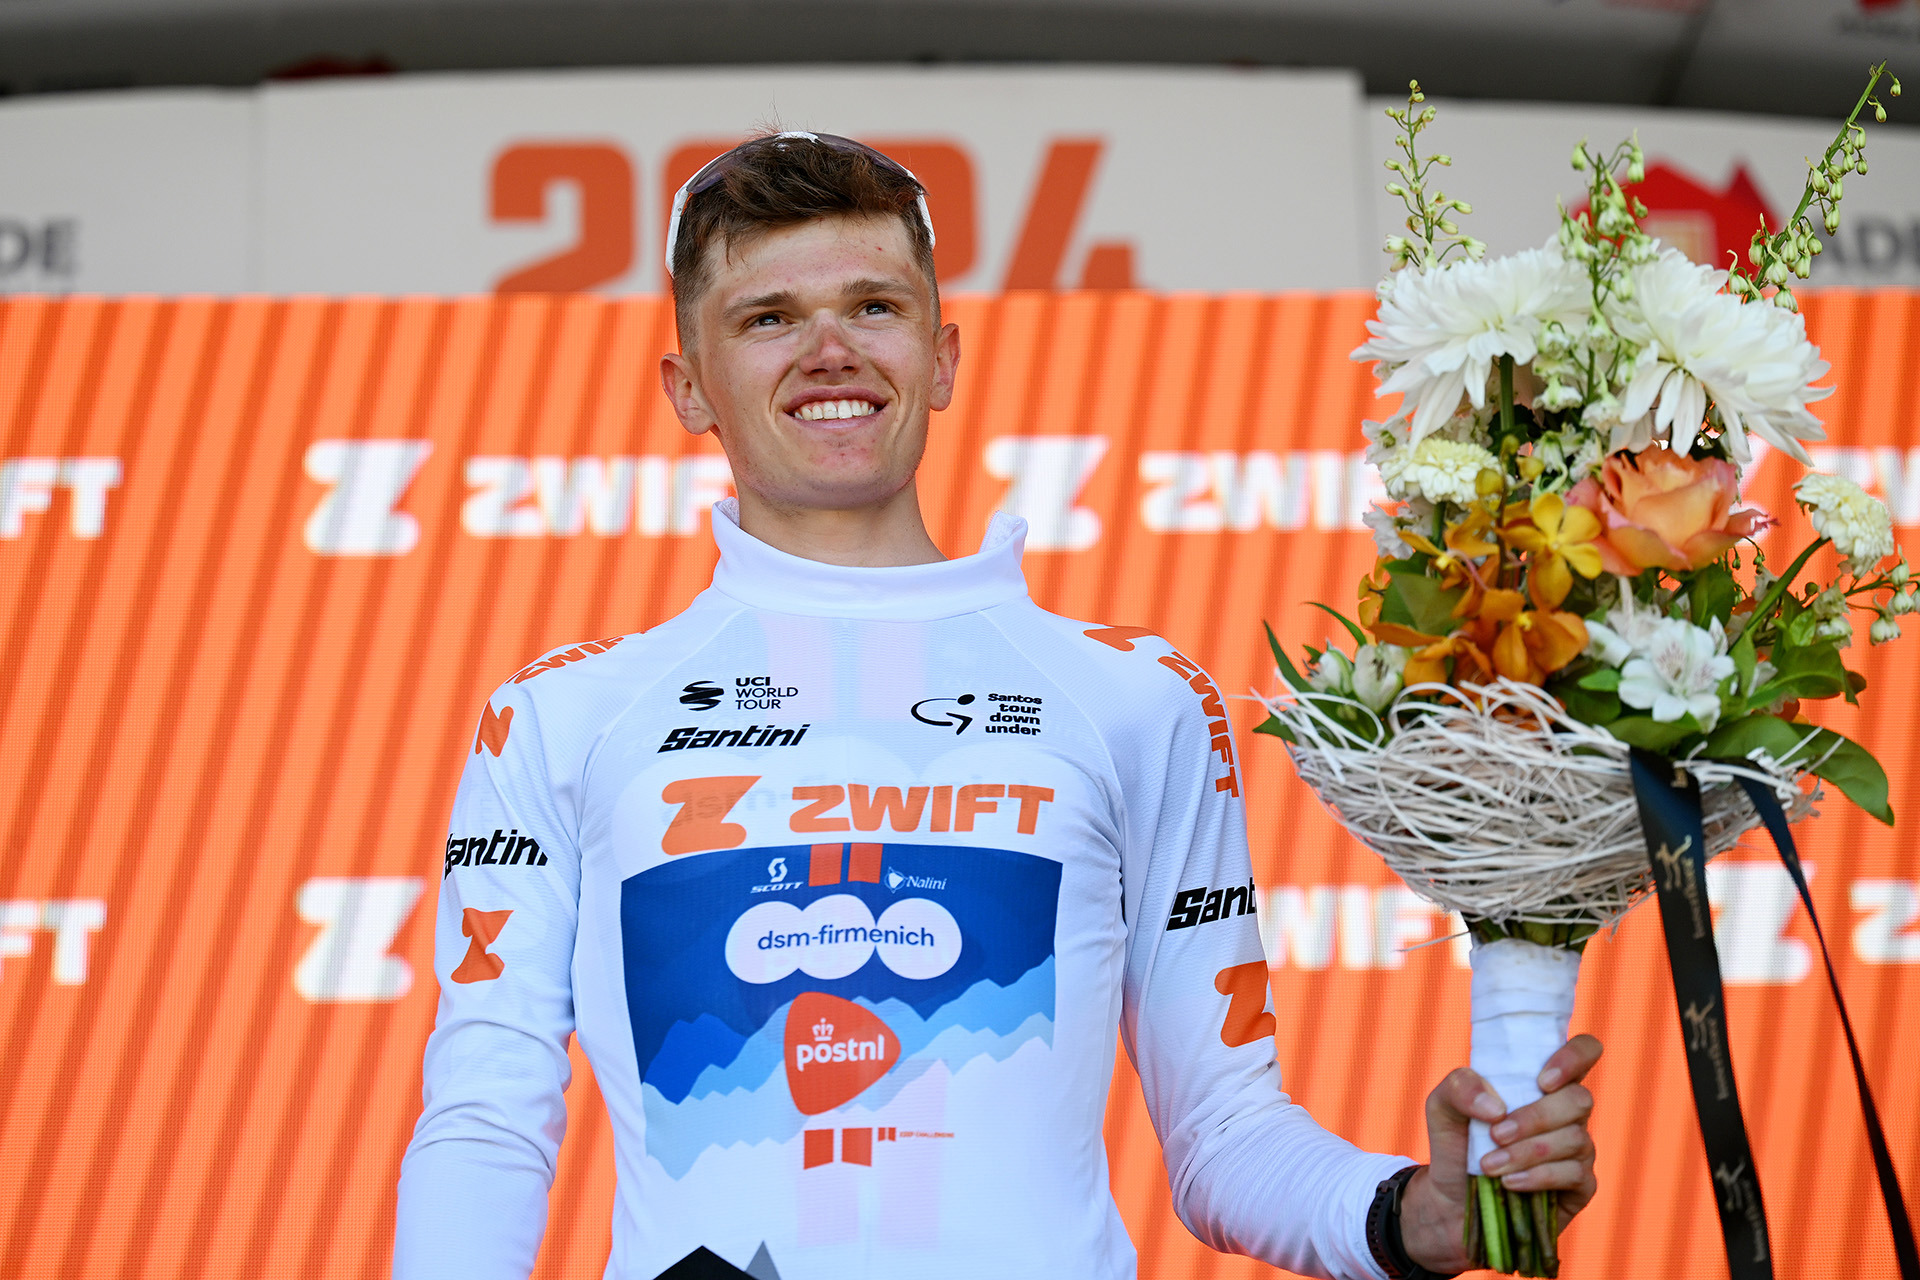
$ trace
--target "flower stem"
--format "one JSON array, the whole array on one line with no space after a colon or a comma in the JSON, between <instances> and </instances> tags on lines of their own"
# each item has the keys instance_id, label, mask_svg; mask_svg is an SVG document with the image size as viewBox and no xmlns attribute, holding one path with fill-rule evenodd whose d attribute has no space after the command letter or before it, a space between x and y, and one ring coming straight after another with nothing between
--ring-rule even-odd
<instances>
[{"instance_id":1,"label":"flower stem","mask_svg":"<svg viewBox=\"0 0 1920 1280\"><path fill-rule=\"evenodd\" d=\"M1485 1260L1489 1269L1504 1273L1510 1270L1511 1260L1507 1246L1508 1234L1503 1198L1496 1192L1494 1179L1481 1175L1471 1175L1482 1219L1485 1245Z\"/></svg>"}]
</instances>

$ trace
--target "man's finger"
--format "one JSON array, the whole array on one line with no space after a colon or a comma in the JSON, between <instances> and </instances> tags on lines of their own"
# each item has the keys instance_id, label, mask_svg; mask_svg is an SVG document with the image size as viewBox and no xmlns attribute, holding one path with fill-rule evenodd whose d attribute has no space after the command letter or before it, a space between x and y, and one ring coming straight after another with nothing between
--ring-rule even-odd
<instances>
[{"instance_id":1,"label":"man's finger","mask_svg":"<svg viewBox=\"0 0 1920 1280\"><path fill-rule=\"evenodd\" d=\"M1515 1191L1556 1190L1575 1190L1584 1186L1590 1171L1584 1163L1569 1160L1550 1162L1504 1176L1501 1180L1502 1186Z\"/></svg>"},{"instance_id":2,"label":"man's finger","mask_svg":"<svg viewBox=\"0 0 1920 1280\"><path fill-rule=\"evenodd\" d=\"M1427 1106L1430 1126L1449 1124L1463 1129L1470 1118L1489 1122L1498 1121L1506 1114L1505 1104L1494 1091L1476 1072L1464 1067L1453 1070L1429 1095Z\"/></svg>"},{"instance_id":3,"label":"man's finger","mask_svg":"<svg viewBox=\"0 0 1920 1280\"><path fill-rule=\"evenodd\" d=\"M1583 1164L1590 1164L1594 1154L1594 1146L1590 1135L1583 1126L1569 1125L1497 1149L1482 1160L1480 1172L1492 1175L1507 1174L1557 1161L1571 1160Z\"/></svg>"},{"instance_id":4,"label":"man's finger","mask_svg":"<svg viewBox=\"0 0 1920 1280\"><path fill-rule=\"evenodd\" d=\"M1584 1085L1573 1084L1518 1109L1491 1130L1495 1143L1507 1145L1524 1138L1572 1125L1585 1125L1593 1110L1593 1095Z\"/></svg>"},{"instance_id":5,"label":"man's finger","mask_svg":"<svg viewBox=\"0 0 1920 1280\"><path fill-rule=\"evenodd\" d=\"M1601 1042L1591 1035L1582 1034L1575 1036L1549 1058L1536 1080L1542 1092L1550 1093L1568 1083L1582 1080L1599 1061L1603 1052Z\"/></svg>"}]
</instances>

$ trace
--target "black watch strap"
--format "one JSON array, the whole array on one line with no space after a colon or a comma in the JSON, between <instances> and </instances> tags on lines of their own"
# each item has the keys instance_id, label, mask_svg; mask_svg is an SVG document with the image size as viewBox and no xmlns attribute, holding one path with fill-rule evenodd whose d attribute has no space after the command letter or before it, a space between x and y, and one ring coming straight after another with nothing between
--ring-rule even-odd
<instances>
[{"instance_id":1,"label":"black watch strap","mask_svg":"<svg viewBox=\"0 0 1920 1280\"><path fill-rule=\"evenodd\" d=\"M1421 1166L1407 1166L1380 1183L1366 1219L1366 1236L1374 1259L1390 1280L1445 1280L1450 1273L1433 1272L1413 1262L1406 1253L1401 1230L1401 1200L1405 1187Z\"/></svg>"}]
</instances>

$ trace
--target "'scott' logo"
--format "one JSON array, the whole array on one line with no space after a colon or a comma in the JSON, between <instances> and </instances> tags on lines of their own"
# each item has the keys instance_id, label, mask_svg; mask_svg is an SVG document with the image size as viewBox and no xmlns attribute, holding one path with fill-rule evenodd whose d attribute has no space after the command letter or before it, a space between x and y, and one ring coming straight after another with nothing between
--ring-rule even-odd
<instances>
[{"instance_id":1,"label":"'scott' logo","mask_svg":"<svg viewBox=\"0 0 1920 1280\"><path fill-rule=\"evenodd\" d=\"M817 1115L845 1104L885 1074L899 1058L901 1045L889 1026L870 1011L852 1002L825 993L803 992L794 999L788 1014L785 1036L785 1055L788 1084L796 1107L805 1115Z\"/></svg>"}]
</instances>

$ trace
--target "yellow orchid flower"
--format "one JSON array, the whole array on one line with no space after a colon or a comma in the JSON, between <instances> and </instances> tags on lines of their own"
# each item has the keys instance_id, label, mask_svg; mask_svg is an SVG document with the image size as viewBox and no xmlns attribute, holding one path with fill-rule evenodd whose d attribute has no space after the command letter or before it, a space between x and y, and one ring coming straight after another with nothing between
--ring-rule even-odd
<instances>
[{"instance_id":1,"label":"yellow orchid flower","mask_svg":"<svg viewBox=\"0 0 1920 1280\"><path fill-rule=\"evenodd\" d=\"M1568 506L1560 494L1546 493L1535 496L1524 519L1511 522L1499 534L1511 546L1529 556L1528 589L1540 611L1555 611L1571 591L1573 571L1591 580L1602 572L1602 556L1595 542L1602 530L1599 519L1584 506Z\"/></svg>"},{"instance_id":2,"label":"yellow orchid flower","mask_svg":"<svg viewBox=\"0 0 1920 1280\"><path fill-rule=\"evenodd\" d=\"M1475 563L1477 559L1498 553L1500 545L1492 539L1495 532L1491 512L1477 503L1462 521L1446 528L1443 535L1444 547L1436 545L1430 538L1413 531L1402 531L1402 539L1432 558L1431 568L1438 572L1443 588L1465 587L1468 591L1452 611L1454 617L1467 617L1478 613L1481 594L1487 587Z\"/></svg>"}]
</instances>

